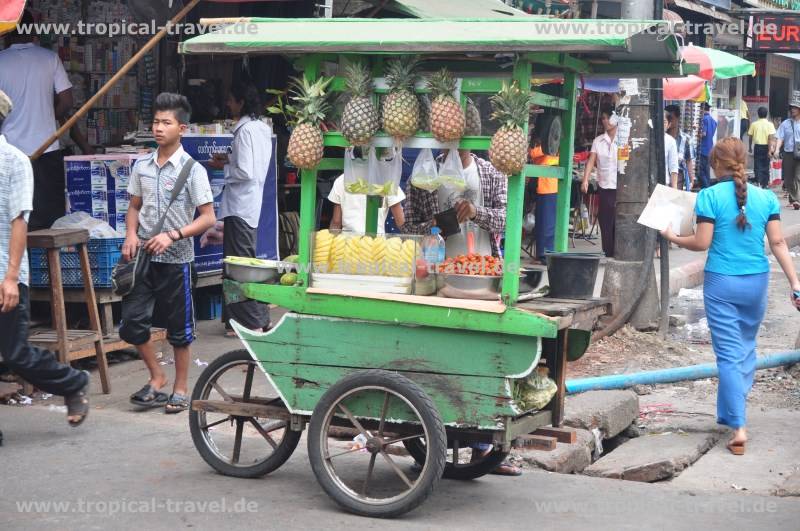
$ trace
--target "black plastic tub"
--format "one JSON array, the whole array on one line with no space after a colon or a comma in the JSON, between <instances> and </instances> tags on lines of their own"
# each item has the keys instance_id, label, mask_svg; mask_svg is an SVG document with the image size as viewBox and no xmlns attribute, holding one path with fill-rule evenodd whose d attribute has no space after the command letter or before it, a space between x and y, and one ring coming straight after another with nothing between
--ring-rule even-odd
<instances>
[{"instance_id":1,"label":"black plastic tub","mask_svg":"<svg viewBox=\"0 0 800 531\"><path fill-rule=\"evenodd\" d=\"M602 254L594 253L546 253L549 284L549 297L556 298L586 300L592 298L599 268L599 264Z\"/></svg>"}]
</instances>

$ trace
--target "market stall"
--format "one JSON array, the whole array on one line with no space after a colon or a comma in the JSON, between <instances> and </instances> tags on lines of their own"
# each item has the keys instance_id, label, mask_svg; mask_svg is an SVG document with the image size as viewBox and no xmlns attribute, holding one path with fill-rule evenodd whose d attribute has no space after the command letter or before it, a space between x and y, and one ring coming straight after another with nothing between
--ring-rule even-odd
<instances>
[{"instance_id":1,"label":"market stall","mask_svg":"<svg viewBox=\"0 0 800 531\"><path fill-rule=\"evenodd\" d=\"M301 75L291 101L298 107L288 157L302 170L299 251L296 263L231 263L239 271L224 285L227 300L255 299L288 308L289 313L268 333L255 333L233 324L247 350L233 351L215 360L200 377L194 391L190 425L197 450L212 467L225 474L241 477L261 476L281 466L291 455L307 425L311 466L324 490L345 509L368 516L388 517L402 514L423 503L441 477L474 478L490 472L517 443L544 426L559 427L563 419L564 381L567 360L580 358L588 345L588 331L607 308L603 299L539 297L521 291L520 258L525 175L549 176L559 180L555 250L566 252L578 75L674 77L690 71L680 63L676 38L645 31L661 22L628 23L617 32L598 37L592 21L473 20L247 19L258 31L241 35L235 26L182 43L183 54L283 54L292 58ZM482 267L469 276L496 290L493 297L440 296L455 275L440 258L431 258L428 235L383 237L376 234L378 206L397 183L383 173L361 175L349 168L351 192L368 194L365 234L335 234L315 227L316 181L319 170L344 168L357 156L332 150L355 145L372 154L376 148L409 147L487 151L495 167L506 169L508 193L503 260L499 269L487 270L488 257L478 257ZM463 136L463 129L444 141L431 111L430 132L419 131L416 113L396 108L395 102L428 92L429 84L396 83L397 69L418 54L426 78L445 67L459 82L450 95L464 109L468 99L490 94L496 109L515 100L549 109L559 116L563 125L558 166L526 165L528 116L502 124L493 135ZM360 135L342 118L338 130L321 131L317 125L325 119L325 91L354 91L343 75L346 64L364 64L372 74L366 101L374 106L384 97L382 127L367 125ZM558 95L532 90L532 75L555 75L564 79ZM398 446L403 446L420 466L410 473L396 464ZM356 437L343 448L330 436L333 428L351 429ZM413 123L407 130L394 129L390 116ZM564 31L566 25L585 24L589 32ZM463 460L460 449L472 449L472 459ZM375 157L390 167L393 157Z\"/></svg>"}]
</instances>

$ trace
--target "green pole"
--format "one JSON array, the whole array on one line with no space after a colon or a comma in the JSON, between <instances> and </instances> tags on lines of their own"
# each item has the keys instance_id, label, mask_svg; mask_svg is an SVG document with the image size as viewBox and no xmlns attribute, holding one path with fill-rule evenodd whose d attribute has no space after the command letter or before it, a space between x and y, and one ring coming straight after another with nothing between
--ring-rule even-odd
<instances>
[{"instance_id":1,"label":"green pole","mask_svg":"<svg viewBox=\"0 0 800 531\"><path fill-rule=\"evenodd\" d=\"M568 105L566 110L562 112L562 135L559 150L559 164L564 170L563 176L559 183L558 189L555 240L555 252L566 252L568 247L568 233L570 210L570 202L572 182L572 173L574 149L574 138L576 119L576 74L572 72L565 72L563 87L564 97L567 101Z\"/></svg>"},{"instance_id":2,"label":"green pole","mask_svg":"<svg viewBox=\"0 0 800 531\"><path fill-rule=\"evenodd\" d=\"M369 195L367 198L365 234L377 234L377 226L378 212L383 200L382 196L373 196Z\"/></svg>"},{"instance_id":3,"label":"green pole","mask_svg":"<svg viewBox=\"0 0 800 531\"><path fill-rule=\"evenodd\" d=\"M316 218L317 169L303 169L301 173L301 190L299 238L298 251L300 264L311 264L311 236L315 229ZM308 57L304 62L304 76L313 82L319 76L319 57ZM303 286L309 286L309 267L300 267L298 274L298 279Z\"/></svg>"},{"instance_id":4,"label":"green pole","mask_svg":"<svg viewBox=\"0 0 800 531\"><path fill-rule=\"evenodd\" d=\"M508 177L508 191L505 238L504 265L504 270L502 282L502 300L507 305L512 305L516 302L519 292L519 274L521 251L522 221L525 181L524 172ZM525 93L530 93L531 66L530 62L521 58L514 67L513 77L517 82L520 89ZM526 139L528 134L527 122L523 128Z\"/></svg>"}]
</instances>

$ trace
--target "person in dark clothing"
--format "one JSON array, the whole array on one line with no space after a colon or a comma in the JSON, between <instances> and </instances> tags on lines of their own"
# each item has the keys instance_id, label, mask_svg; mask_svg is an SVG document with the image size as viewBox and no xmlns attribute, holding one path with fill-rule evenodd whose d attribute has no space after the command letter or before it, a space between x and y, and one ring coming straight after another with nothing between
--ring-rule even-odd
<instances>
[{"instance_id":1,"label":"person in dark clothing","mask_svg":"<svg viewBox=\"0 0 800 531\"><path fill-rule=\"evenodd\" d=\"M27 224L33 205L34 178L32 168L27 155L8 143L4 135L0 134L0 280L0 331L0 359L12 371L34 386L48 393L65 397L69 425L77 426L84 421L89 411L88 398L89 374L58 362L55 353L31 346L28 341L29 313L28 275L29 267L26 249ZM10 99L0 90L0 128L13 107Z\"/></svg>"}]
</instances>

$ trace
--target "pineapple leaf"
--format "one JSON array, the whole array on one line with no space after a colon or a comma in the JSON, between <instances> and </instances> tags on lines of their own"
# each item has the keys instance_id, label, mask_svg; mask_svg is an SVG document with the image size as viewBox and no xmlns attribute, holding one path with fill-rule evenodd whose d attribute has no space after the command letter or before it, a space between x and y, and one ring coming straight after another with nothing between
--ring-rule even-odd
<instances>
[{"instance_id":1,"label":"pineapple leaf","mask_svg":"<svg viewBox=\"0 0 800 531\"><path fill-rule=\"evenodd\" d=\"M436 98L441 96L448 97L454 97L457 84L456 80L445 67L430 75L427 80L427 85L431 93L432 98Z\"/></svg>"},{"instance_id":2,"label":"pineapple leaf","mask_svg":"<svg viewBox=\"0 0 800 531\"><path fill-rule=\"evenodd\" d=\"M384 74L391 92L405 90L412 91L418 76L417 70L420 60L419 56L401 56L403 57L387 62Z\"/></svg>"},{"instance_id":3,"label":"pineapple leaf","mask_svg":"<svg viewBox=\"0 0 800 531\"><path fill-rule=\"evenodd\" d=\"M492 119L497 121L503 126L511 128L522 127L527 123L532 103L532 96L521 91L516 81L510 84L504 83L502 89L496 94L490 97L490 101L493 111L491 115Z\"/></svg>"}]
</instances>

